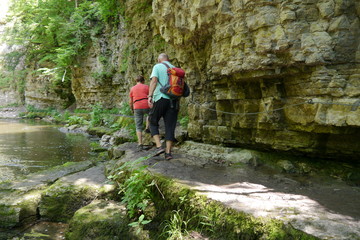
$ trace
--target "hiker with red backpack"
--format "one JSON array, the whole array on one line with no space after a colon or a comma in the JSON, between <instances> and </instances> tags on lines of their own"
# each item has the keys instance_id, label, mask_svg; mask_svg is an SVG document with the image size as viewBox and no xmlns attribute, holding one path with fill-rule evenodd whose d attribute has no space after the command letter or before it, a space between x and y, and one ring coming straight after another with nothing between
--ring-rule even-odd
<instances>
[{"instance_id":1,"label":"hiker with red backpack","mask_svg":"<svg viewBox=\"0 0 360 240\"><path fill-rule=\"evenodd\" d=\"M149 110L150 110L148 102L149 88L149 86L144 84L145 81L143 76L138 76L136 79L137 84L131 88L129 96L130 98L129 103L133 113L134 113L136 129L136 133L138 140L138 147L139 151L144 149L142 140L143 122L144 116L149 114ZM149 128L148 117L146 119L146 131Z\"/></svg>"},{"instance_id":2,"label":"hiker with red backpack","mask_svg":"<svg viewBox=\"0 0 360 240\"><path fill-rule=\"evenodd\" d=\"M181 69L174 66L169 62L169 58L167 54L161 53L158 58L158 62L152 69L150 86L148 100L150 106L152 105L150 112L150 131L156 145L156 149L154 155L155 157L165 152L165 159L168 160L174 159L171 152L174 140L175 142L175 131L179 108L179 98L182 96L189 96L189 90L184 81L185 72ZM159 121L161 117L164 119L165 127L165 135L166 145L165 150L161 145L159 133Z\"/></svg>"}]
</instances>

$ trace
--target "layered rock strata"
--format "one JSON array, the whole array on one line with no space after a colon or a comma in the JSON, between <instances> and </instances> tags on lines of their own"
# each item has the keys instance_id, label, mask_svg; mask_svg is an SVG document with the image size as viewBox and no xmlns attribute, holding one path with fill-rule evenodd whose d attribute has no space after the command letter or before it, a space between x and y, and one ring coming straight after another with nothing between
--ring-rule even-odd
<instances>
[{"instance_id":1,"label":"layered rock strata","mask_svg":"<svg viewBox=\"0 0 360 240\"><path fill-rule=\"evenodd\" d=\"M190 121L188 134L193 140L212 143L300 152L325 157L343 156L357 159L360 154L360 107L358 107L360 92L360 3L354 0L299 0L275 1L187 0L180 1L162 0L144 0L140 5L138 1L128 0L124 2L126 24L106 28L102 36L93 43L74 69L72 80L72 91L79 109L98 102L107 107L120 107L126 99L130 87L134 84L133 79L140 74L148 78L157 55L164 51L169 53L175 64L184 68L187 73L187 80L193 92L187 103ZM27 99L33 98L34 94L27 93Z\"/></svg>"},{"instance_id":2,"label":"layered rock strata","mask_svg":"<svg viewBox=\"0 0 360 240\"><path fill-rule=\"evenodd\" d=\"M225 143L230 145L255 146L289 151L310 152L323 156L346 155L352 157L360 155L360 108L350 106L359 100L360 92L360 4L356 1L331 0L293 1L195 1L191 0L178 2L154 0L153 5L154 17L161 34L166 41L176 46L178 59L184 64L193 93L189 105L190 124L189 129L190 137L198 141ZM317 104L307 104L311 98ZM222 112L236 113L227 114Z\"/></svg>"}]
</instances>

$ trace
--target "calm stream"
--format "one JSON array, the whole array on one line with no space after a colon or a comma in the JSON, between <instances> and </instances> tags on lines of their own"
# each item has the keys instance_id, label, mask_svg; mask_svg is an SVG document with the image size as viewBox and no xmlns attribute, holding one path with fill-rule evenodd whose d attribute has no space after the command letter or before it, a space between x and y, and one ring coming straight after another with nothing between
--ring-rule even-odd
<instances>
[{"instance_id":1,"label":"calm stream","mask_svg":"<svg viewBox=\"0 0 360 240\"><path fill-rule=\"evenodd\" d=\"M0 181L4 181L9 180L34 172L42 170L71 161L81 161L89 159L90 155L90 142L85 136L81 135L67 134L60 132L57 128L52 125L34 121L16 120L6 120L0 119Z\"/></svg>"}]
</instances>

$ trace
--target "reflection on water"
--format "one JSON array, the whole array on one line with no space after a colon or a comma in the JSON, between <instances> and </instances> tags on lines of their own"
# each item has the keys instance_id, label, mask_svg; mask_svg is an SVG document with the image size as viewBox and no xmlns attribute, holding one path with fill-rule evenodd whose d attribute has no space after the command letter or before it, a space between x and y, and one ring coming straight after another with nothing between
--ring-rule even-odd
<instances>
[{"instance_id":1,"label":"reflection on water","mask_svg":"<svg viewBox=\"0 0 360 240\"><path fill-rule=\"evenodd\" d=\"M86 160L90 157L89 152L90 152L89 141L85 136L81 135L65 134L61 132L56 128L52 126L39 123L32 121L0 120L0 181L8 180L26 174L65 163L71 161L79 161Z\"/></svg>"}]
</instances>

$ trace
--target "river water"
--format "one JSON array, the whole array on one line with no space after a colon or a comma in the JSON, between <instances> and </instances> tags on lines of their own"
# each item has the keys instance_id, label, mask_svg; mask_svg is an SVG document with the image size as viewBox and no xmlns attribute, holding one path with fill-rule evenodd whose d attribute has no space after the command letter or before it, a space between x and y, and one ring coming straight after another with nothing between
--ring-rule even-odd
<instances>
[{"instance_id":1,"label":"river water","mask_svg":"<svg viewBox=\"0 0 360 240\"><path fill-rule=\"evenodd\" d=\"M89 139L82 135L66 134L59 131L58 128L43 122L26 120L6 120L0 119L0 182L12 179L26 175L30 173L42 170L69 162L88 160L91 156L90 151Z\"/></svg>"}]
</instances>

